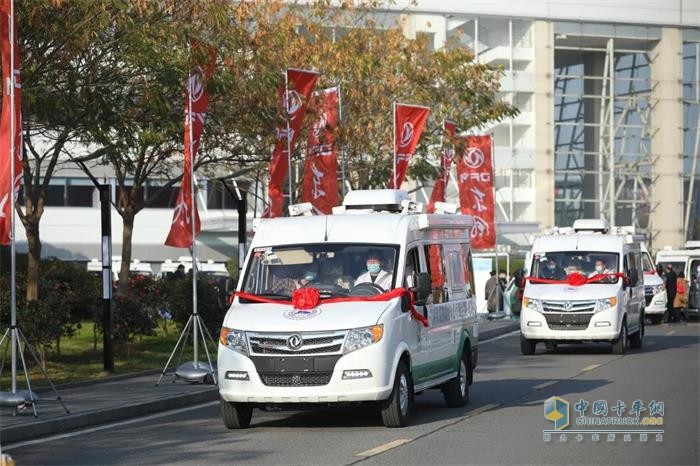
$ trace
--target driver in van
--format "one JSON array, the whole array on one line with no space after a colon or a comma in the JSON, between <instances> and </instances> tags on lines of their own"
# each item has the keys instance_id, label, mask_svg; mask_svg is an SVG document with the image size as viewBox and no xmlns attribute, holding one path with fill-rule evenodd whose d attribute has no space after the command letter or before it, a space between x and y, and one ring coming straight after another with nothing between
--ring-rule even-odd
<instances>
[{"instance_id":1,"label":"driver in van","mask_svg":"<svg viewBox=\"0 0 700 466\"><path fill-rule=\"evenodd\" d=\"M278 294L292 297L294 290L306 287L315 282L318 275L318 266L316 263L312 263L305 266L301 274L297 273L298 266L289 266L287 271L289 276L276 279L271 289L272 292ZM301 275L300 278L293 278L295 275Z\"/></svg>"},{"instance_id":2,"label":"driver in van","mask_svg":"<svg viewBox=\"0 0 700 466\"><path fill-rule=\"evenodd\" d=\"M367 253L366 262L367 272L360 275L355 282L355 286L362 283L373 283L379 286L385 290L389 290L392 284L393 278L392 274L382 268L382 260L381 255L377 250L372 250Z\"/></svg>"}]
</instances>

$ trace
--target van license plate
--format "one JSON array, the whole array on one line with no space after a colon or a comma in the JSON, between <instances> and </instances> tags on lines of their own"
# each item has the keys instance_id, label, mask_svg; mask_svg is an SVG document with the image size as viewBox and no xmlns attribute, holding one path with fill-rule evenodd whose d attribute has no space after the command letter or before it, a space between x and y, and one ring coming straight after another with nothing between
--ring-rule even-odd
<instances>
[{"instance_id":1,"label":"van license plate","mask_svg":"<svg viewBox=\"0 0 700 466\"><path fill-rule=\"evenodd\" d=\"M313 357L292 357L290 358L279 358L277 362L277 370L280 372L311 372L314 370Z\"/></svg>"}]
</instances>

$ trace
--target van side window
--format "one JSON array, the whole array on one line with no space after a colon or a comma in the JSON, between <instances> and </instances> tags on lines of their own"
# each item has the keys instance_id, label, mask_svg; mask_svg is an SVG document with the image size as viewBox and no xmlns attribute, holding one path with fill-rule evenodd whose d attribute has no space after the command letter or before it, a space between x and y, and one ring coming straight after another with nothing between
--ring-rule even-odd
<instances>
[{"instance_id":1,"label":"van side window","mask_svg":"<svg viewBox=\"0 0 700 466\"><path fill-rule=\"evenodd\" d=\"M462 244L463 258L464 279L467 286L467 297L471 297L474 296L475 285L474 284L474 277L472 272L473 268L471 251L468 244Z\"/></svg>"},{"instance_id":2,"label":"van side window","mask_svg":"<svg viewBox=\"0 0 700 466\"><path fill-rule=\"evenodd\" d=\"M409 289L414 287L416 283L415 280L415 274L420 271L419 252L418 247L412 247L408 252L406 258L405 268L404 275L404 286Z\"/></svg>"},{"instance_id":3,"label":"van side window","mask_svg":"<svg viewBox=\"0 0 700 466\"><path fill-rule=\"evenodd\" d=\"M463 258L461 249L456 250L450 250L448 253L450 274L449 272L449 283L451 291L458 293L464 292L465 288L464 263L465 262Z\"/></svg>"},{"instance_id":4,"label":"van side window","mask_svg":"<svg viewBox=\"0 0 700 466\"><path fill-rule=\"evenodd\" d=\"M639 256L632 252L626 254L624 262L625 275L630 278L629 285L632 286L636 286L639 282L640 279ZM637 280L632 282L632 272L633 270L637 271L633 274L636 275Z\"/></svg>"},{"instance_id":5,"label":"van side window","mask_svg":"<svg viewBox=\"0 0 700 466\"><path fill-rule=\"evenodd\" d=\"M431 278L432 298L432 304L438 304L445 301L445 273L443 265L443 248L441 244L424 245L427 267Z\"/></svg>"}]
</instances>

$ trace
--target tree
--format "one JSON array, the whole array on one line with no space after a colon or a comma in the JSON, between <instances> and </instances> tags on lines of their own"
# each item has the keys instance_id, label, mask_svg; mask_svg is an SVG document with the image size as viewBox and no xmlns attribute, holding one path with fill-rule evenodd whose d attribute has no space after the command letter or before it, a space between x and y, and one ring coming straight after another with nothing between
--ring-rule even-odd
<instances>
[{"instance_id":1,"label":"tree","mask_svg":"<svg viewBox=\"0 0 700 466\"><path fill-rule=\"evenodd\" d=\"M109 97L101 90L113 78L99 65L109 51L109 43L99 48L91 48L95 32L106 28L109 23L109 12L103 5L87 0L67 2L28 0L16 3L22 65L24 151L22 197L17 206L18 215L26 231L28 246L26 301L29 307L34 307L38 297L39 264L41 256L40 223L44 210L49 183L66 154L86 153L86 147L80 143L86 141L86 129L100 123L102 109L109 105ZM96 157L105 152L109 145L87 149L88 157Z\"/></svg>"}]
</instances>

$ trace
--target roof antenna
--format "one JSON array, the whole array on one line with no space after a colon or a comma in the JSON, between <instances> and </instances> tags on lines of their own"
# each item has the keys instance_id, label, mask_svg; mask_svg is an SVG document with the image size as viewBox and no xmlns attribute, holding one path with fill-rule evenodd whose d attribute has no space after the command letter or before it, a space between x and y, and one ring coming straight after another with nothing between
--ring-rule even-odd
<instances>
[{"instance_id":1,"label":"roof antenna","mask_svg":"<svg viewBox=\"0 0 700 466\"><path fill-rule=\"evenodd\" d=\"M325 215L325 228L324 241L328 241L328 215Z\"/></svg>"}]
</instances>

